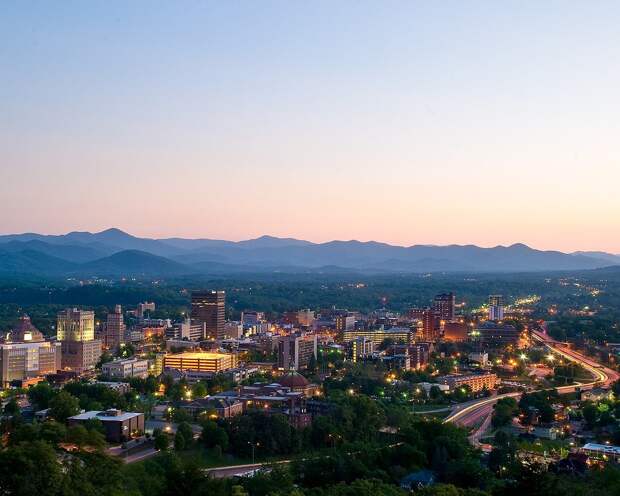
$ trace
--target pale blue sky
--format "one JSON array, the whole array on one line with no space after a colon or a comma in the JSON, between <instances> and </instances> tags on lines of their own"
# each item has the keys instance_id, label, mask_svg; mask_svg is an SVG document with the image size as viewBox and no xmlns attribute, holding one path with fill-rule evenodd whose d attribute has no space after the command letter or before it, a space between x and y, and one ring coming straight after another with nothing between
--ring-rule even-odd
<instances>
[{"instance_id":1,"label":"pale blue sky","mask_svg":"<svg viewBox=\"0 0 620 496\"><path fill-rule=\"evenodd\" d=\"M332 239L374 239L396 243L475 243L487 246L522 241L539 248L578 249L597 248L620 252L619 148L620 82L620 3L599 1L439 2L43 2L7 1L0 3L0 193L2 200L0 232L94 230L115 226L140 235L242 239L267 233L322 241Z\"/></svg>"}]
</instances>

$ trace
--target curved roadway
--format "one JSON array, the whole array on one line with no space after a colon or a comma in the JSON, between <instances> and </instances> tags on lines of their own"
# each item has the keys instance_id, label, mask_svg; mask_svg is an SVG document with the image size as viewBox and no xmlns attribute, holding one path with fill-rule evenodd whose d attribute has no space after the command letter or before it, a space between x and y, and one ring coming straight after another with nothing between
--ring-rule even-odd
<instances>
[{"instance_id":1,"label":"curved roadway","mask_svg":"<svg viewBox=\"0 0 620 496\"><path fill-rule=\"evenodd\" d=\"M567 346L554 340L543 331L531 331L533 339L546 345L552 351L568 360L579 364L585 369L592 374L596 380L586 383L568 386L562 386L554 388L560 394L572 393L578 388L585 390L598 386L608 386L620 378L620 374L571 349ZM510 397L517 398L521 396L522 392L513 392L473 401L457 406L443 422L452 422L458 425L471 426L484 422L491 414L495 403L502 398ZM472 436L471 441L476 444L482 433L479 428Z\"/></svg>"}]
</instances>

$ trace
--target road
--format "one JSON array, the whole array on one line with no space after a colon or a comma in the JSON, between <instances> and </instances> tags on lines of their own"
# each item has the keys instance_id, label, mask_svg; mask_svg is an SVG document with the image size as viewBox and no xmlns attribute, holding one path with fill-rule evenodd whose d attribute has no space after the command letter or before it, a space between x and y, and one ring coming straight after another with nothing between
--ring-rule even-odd
<instances>
[{"instance_id":1,"label":"road","mask_svg":"<svg viewBox=\"0 0 620 496\"><path fill-rule=\"evenodd\" d=\"M450 422L462 426L470 427L481 422L490 411L492 411L494 405L499 399L510 397L516 398L521 396L521 392L511 392L471 401L457 406L448 417L444 418L444 423Z\"/></svg>"},{"instance_id":2,"label":"road","mask_svg":"<svg viewBox=\"0 0 620 496\"><path fill-rule=\"evenodd\" d=\"M554 353L561 356L569 361L577 363L593 375L596 380L578 385L564 386L554 388L560 395L575 392L576 388L587 390L596 387L607 387L620 378L619 373L602 365L578 352L571 349L564 343L557 342L547 334L543 326L542 330L532 331L532 338L545 345ZM457 406L444 421L454 423L459 426L470 427L488 424L494 405L499 399L508 397L519 398L522 393L514 392L480 399ZM479 440L485 430L480 427L470 435L470 441L475 445L479 444Z\"/></svg>"},{"instance_id":3,"label":"road","mask_svg":"<svg viewBox=\"0 0 620 496\"><path fill-rule=\"evenodd\" d=\"M598 386L607 387L620 378L620 374L613 370L603 366L590 358L572 349L564 343L558 342L549 336L544 328L540 331L532 331L532 338L537 341L543 343L555 353L568 360L579 364L591 373L597 380L579 385L581 390L588 389ZM564 386L556 388L560 394L570 392L574 392L576 386Z\"/></svg>"},{"instance_id":4,"label":"road","mask_svg":"<svg viewBox=\"0 0 620 496\"><path fill-rule=\"evenodd\" d=\"M224 478L236 476L243 476L250 475L256 471L265 468L276 465L283 465L288 464L294 461L293 459L285 459L269 462L257 463L227 466L204 469L204 472L214 478ZM299 461L303 461L333 457L332 453L322 454L306 458L300 458ZM382 450L388 448L394 448L403 444L401 441L388 445L376 448L378 450ZM354 456L360 453L360 451L350 452L350 451L345 454Z\"/></svg>"},{"instance_id":5,"label":"road","mask_svg":"<svg viewBox=\"0 0 620 496\"><path fill-rule=\"evenodd\" d=\"M256 471L266 467L281 464L287 464L292 462L292 460L281 460L275 462L234 465L210 468L204 470L208 475L214 478L226 478L236 476L243 476L250 475Z\"/></svg>"}]
</instances>

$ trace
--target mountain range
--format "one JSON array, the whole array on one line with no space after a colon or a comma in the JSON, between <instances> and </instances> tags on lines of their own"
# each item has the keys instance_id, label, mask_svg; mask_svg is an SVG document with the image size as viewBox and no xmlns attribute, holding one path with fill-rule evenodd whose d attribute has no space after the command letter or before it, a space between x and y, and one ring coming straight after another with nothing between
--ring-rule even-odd
<instances>
[{"instance_id":1,"label":"mountain range","mask_svg":"<svg viewBox=\"0 0 620 496\"><path fill-rule=\"evenodd\" d=\"M32 274L44 276L166 276L232 274L247 272L347 272L370 273L479 272L517 272L594 269L620 264L620 255L597 251L568 253L537 250L522 244L487 248L470 245L435 246L431 245L396 246L378 242L340 241L317 243L296 239L267 236L236 242L223 240L171 238L156 239L136 237L113 227L100 232L72 232L62 235L47 235L32 233L0 235L0 274Z\"/></svg>"}]
</instances>

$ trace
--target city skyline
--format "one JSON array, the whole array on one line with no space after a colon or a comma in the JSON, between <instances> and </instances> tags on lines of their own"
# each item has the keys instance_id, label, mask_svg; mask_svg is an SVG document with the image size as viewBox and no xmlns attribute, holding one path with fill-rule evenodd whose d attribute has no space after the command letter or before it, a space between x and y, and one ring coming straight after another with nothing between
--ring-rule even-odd
<instances>
[{"instance_id":1,"label":"city skyline","mask_svg":"<svg viewBox=\"0 0 620 496\"><path fill-rule=\"evenodd\" d=\"M300 6L277 2L236 5L219 3L189 4L184 9L138 2L130 4L41 4L37 10L16 2L2 5L0 70L4 73L0 143L3 152L1 233L95 231L115 226L139 236L246 239L266 234L322 242L337 239L375 240L392 244L472 244L490 246L523 243L540 249L620 251L620 207L615 190L620 177L617 148L620 71L611 48L620 42L616 27L620 6L612 2L598 2L596 8L579 2L431 4L314 3Z\"/></svg>"},{"instance_id":2,"label":"city skyline","mask_svg":"<svg viewBox=\"0 0 620 496\"><path fill-rule=\"evenodd\" d=\"M620 147L619 1L364 0L262 1L183 0L179 2L98 0L51 2L0 1L0 491L3 495L258 496L499 496L620 495Z\"/></svg>"}]
</instances>

